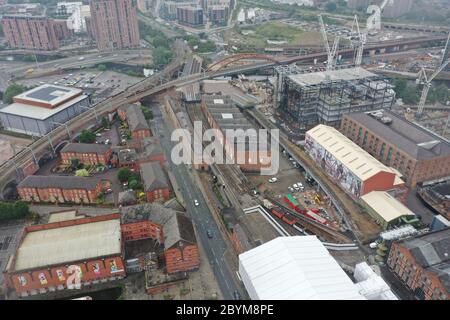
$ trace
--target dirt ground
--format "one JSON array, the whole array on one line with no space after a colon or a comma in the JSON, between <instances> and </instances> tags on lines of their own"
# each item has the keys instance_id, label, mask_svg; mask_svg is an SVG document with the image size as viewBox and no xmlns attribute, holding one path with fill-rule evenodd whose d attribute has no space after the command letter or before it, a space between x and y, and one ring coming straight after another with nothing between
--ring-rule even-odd
<instances>
[{"instance_id":1,"label":"dirt ground","mask_svg":"<svg viewBox=\"0 0 450 320\"><path fill-rule=\"evenodd\" d=\"M200 259L200 267L198 271L189 272L189 279L179 284L168 289L162 293L150 297L145 291L144 277L142 276L136 279L138 281L132 281L132 277L126 284L126 300L164 300L170 298L172 300L208 300L216 298L220 300L223 298L204 250L200 242L198 242Z\"/></svg>"},{"instance_id":2,"label":"dirt ground","mask_svg":"<svg viewBox=\"0 0 450 320\"><path fill-rule=\"evenodd\" d=\"M334 183L329 176L325 174L307 154L291 143L292 149L297 151L297 154L314 173L322 178L322 180L327 182L327 184L331 190L339 199L345 208L354 225L352 227L359 239L363 244L367 243L372 238L377 236L381 231L380 226L367 214L362 213L360 208L353 199L339 188L339 186Z\"/></svg>"}]
</instances>

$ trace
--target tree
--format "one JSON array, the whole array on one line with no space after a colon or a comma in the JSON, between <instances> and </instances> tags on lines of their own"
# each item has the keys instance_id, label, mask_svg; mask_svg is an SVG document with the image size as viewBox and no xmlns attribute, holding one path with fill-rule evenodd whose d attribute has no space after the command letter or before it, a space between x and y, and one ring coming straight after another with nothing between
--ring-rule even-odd
<instances>
[{"instance_id":1,"label":"tree","mask_svg":"<svg viewBox=\"0 0 450 320\"><path fill-rule=\"evenodd\" d=\"M398 97L402 97L406 88L407 88L407 83L406 79L400 78L394 78L392 82L394 86L394 90L397 96Z\"/></svg>"},{"instance_id":2,"label":"tree","mask_svg":"<svg viewBox=\"0 0 450 320\"><path fill-rule=\"evenodd\" d=\"M81 133L79 139L80 142L83 143L93 143L96 139L96 135L92 132L88 130L84 129Z\"/></svg>"},{"instance_id":3,"label":"tree","mask_svg":"<svg viewBox=\"0 0 450 320\"><path fill-rule=\"evenodd\" d=\"M26 217L30 214L29 207L27 203L20 201L18 201L13 203L7 202L0 202L0 221L4 221L18 219L22 219Z\"/></svg>"},{"instance_id":4,"label":"tree","mask_svg":"<svg viewBox=\"0 0 450 320\"><path fill-rule=\"evenodd\" d=\"M13 101L13 97L20 94L24 92L29 89L27 87L19 84L11 84L13 85L8 86L3 95L3 102L7 104L11 104Z\"/></svg>"},{"instance_id":5,"label":"tree","mask_svg":"<svg viewBox=\"0 0 450 320\"><path fill-rule=\"evenodd\" d=\"M404 91L404 92L401 98L402 98L403 102L408 105L413 105L418 103L420 99L417 88L416 86L408 86Z\"/></svg>"},{"instance_id":6,"label":"tree","mask_svg":"<svg viewBox=\"0 0 450 320\"><path fill-rule=\"evenodd\" d=\"M97 69L99 70L97 71L103 72L107 70L107 69L106 65L102 64L100 65L98 65Z\"/></svg>"},{"instance_id":7,"label":"tree","mask_svg":"<svg viewBox=\"0 0 450 320\"><path fill-rule=\"evenodd\" d=\"M119 170L117 174L118 180L123 183L124 182L128 181L131 175L131 172L129 168L123 168Z\"/></svg>"},{"instance_id":8,"label":"tree","mask_svg":"<svg viewBox=\"0 0 450 320\"><path fill-rule=\"evenodd\" d=\"M333 12L337 10L337 6L336 3L332 2L328 2L325 7L326 7L326 10L329 11Z\"/></svg>"},{"instance_id":9,"label":"tree","mask_svg":"<svg viewBox=\"0 0 450 320\"><path fill-rule=\"evenodd\" d=\"M449 90L445 84L442 84L432 89L429 94L428 97L427 101L431 103L439 102L443 104L445 104L447 101L449 97Z\"/></svg>"},{"instance_id":10,"label":"tree","mask_svg":"<svg viewBox=\"0 0 450 320\"><path fill-rule=\"evenodd\" d=\"M141 106L141 109L144 115L145 119L149 120L153 119L153 114L152 110L151 110L147 107Z\"/></svg>"},{"instance_id":11,"label":"tree","mask_svg":"<svg viewBox=\"0 0 450 320\"><path fill-rule=\"evenodd\" d=\"M142 187L139 181L134 179L132 180L130 180L128 185L130 189L136 190L140 189Z\"/></svg>"},{"instance_id":12,"label":"tree","mask_svg":"<svg viewBox=\"0 0 450 320\"><path fill-rule=\"evenodd\" d=\"M105 128L109 128L110 127L110 123L108 119L105 117L104 116L101 120L101 126Z\"/></svg>"},{"instance_id":13,"label":"tree","mask_svg":"<svg viewBox=\"0 0 450 320\"><path fill-rule=\"evenodd\" d=\"M89 172L85 169L79 169L81 170L77 170L75 174L75 176L80 177L87 177L89 176Z\"/></svg>"},{"instance_id":14,"label":"tree","mask_svg":"<svg viewBox=\"0 0 450 320\"><path fill-rule=\"evenodd\" d=\"M71 158L70 161L70 167L74 170L78 169L80 165L80 160L77 158Z\"/></svg>"},{"instance_id":15,"label":"tree","mask_svg":"<svg viewBox=\"0 0 450 320\"><path fill-rule=\"evenodd\" d=\"M171 58L172 60L173 56L173 52L165 48L161 47L158 47L154 49L153 54L154 65L157 66L162 65L164 66L168 64Z\"/></svg>"}]
</instances>

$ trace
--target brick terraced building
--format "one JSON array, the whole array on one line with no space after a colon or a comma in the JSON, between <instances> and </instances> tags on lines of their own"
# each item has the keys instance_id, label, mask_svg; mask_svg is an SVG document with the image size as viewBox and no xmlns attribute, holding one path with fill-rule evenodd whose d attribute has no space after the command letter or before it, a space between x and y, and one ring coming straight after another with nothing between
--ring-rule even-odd
<instances>
[{"instance_id":1,"label":"brick terraced building","mask_svg":"<svg viewBox=\"0 0 450 320\"><path fill-rule=\"evenodd\" d=\"M161 202L168 200L170 196L170 192L169 183L162 168L159 162L148 162L140 164L140 171L143 183L146 196L148 202Z\"/></svg>"},{"instance_id":2,"label":"brick terraced building","mask_svg":"<svg viewBox=\"0 0 450 320\"><path fill-rule=\"evenodd\" d=\"M450 142L427 129L409 121L393 112L385 110L372 112L363 112L344 115L341 125L340 131L350 139L385 165L392 167L401 172L408 186L414 186L418 183L433 180L450 177Z\"/></svg>"},{"instance_id":3,"label":"brick terraced building","mask_svg":"<svg viewBox=\"0 0 450 320\"><path fill-rule=\"evenodd\" d=\"M450 227L440 231L432 232L416 237L403 240L392 244L387 262L389 268L403 283L410 290L420 299L427 300L450 300L450 294Z\"/></svg>"},{"instance_id":4,"label":"brick terraced building","mask_svg":"<svg viewBox=\"0 0 450 320\"><path fill-rule=\"evenodd\" d=\"M198 269L200 264L198 248L195 233L191 219L184 213L167 208L160 204L156 203L126 207L121 208L122 224L122 233L124 241L130 241L146 239L152 239L164 246L164 254L167 273L175 273Z\"/></svg>"},{"instance_id":5,"label":"brick terraced building","mask_svg":"<svg viewBox=\"0 0 450 320\"><path fill-rule=\"evenodd\" d=\"M108 182L104 182L98 178L88 177L64 176L45 176L31 175L22 180L17 187L20 198L25 201L30 202L46 202L63 203L68 202L81 203L95 203L100 192L107 187Z\"/></svg>"},{"instance_id":6,"label":"brick terraced building","mask_svg":"<svg viewBox=\"0 0 450 320\"><path fill-rule=\"evenodd\" d=\"M111 147L107 145L101 144L72 143L68 143L60 152L61 155L62 163L67 164L71 164L71 159L75 158L79 159L81 163L90 165L94 165L101 164L106 165L109 161L111 157L112 151Z\"/></svg>"},{"instance_id":7,"label":"brick terraced building","mask_svg":"<svg viewBox=\"0 0 450 320\"><path fill-rule=\"evenodd\" d=\"M118 109L118 114L121 120L127 121L131 134L134 139L140 139L152 136L148 123L140 107L136 105L132 104L133 105L129 105L123 106Z\"/></svg>"},{"instance_id":8,"label":"brick terraced building","mask_svg":"<svg viewBox=\"0 0 450 320\"><path fill-rule=\"evenodd\" d=\"M56 222L26 227L19 242L17 251L10 258L3 274L7 288L13 290L20 297L54 292L67 289L69 285L75 282L69 283L69 278L72 273L79 272L81 286L85 287L123 278L126 274L123 261L122 245L120 223L120 214L114 214L92 217L73 215L62 212L63 217L55 219L55 214L51 216Z\"/></svg>"}]
</instances>

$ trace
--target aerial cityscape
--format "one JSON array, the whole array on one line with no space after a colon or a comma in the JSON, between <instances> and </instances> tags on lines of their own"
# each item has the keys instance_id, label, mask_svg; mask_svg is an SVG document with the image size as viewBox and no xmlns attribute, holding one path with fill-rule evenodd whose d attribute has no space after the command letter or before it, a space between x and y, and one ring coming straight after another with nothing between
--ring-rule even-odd
<instances>
[{"instance_id":1,"label":"aerial cityscape","mask_svg":"<svg viewBox=\"0 0 450 320\"><path fill-rule=\"evenodd\" d=\"M192 301L233 301L221 314L273 314L272 305L255 304L242 311L239 307L244 301L319 300L450 300L450 0L73 0L0 0L0 300L173 300L183 306L176 314L208 316L221 312L205 306L192 309L183 304Z\"/></svg>"}]
</instances>

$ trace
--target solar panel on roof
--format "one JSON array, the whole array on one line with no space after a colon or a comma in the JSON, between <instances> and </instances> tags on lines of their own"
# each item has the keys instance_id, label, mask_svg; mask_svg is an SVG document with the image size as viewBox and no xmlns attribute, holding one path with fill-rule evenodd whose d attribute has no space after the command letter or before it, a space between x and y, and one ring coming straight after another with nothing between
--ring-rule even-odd
<instances>
[{"instance_id":1,"label":"solar panel on roof","mask_svg":"<svg viewBox=\"0 0 450 320\"><path fill-rule=\"evenodd\" d=\"M27 94L27 97L30 98L41 100L49 102L55 99L60 97L62 95L61 92L66 93L70 92L70 90L61 88L60 87L56 87L48 86L50 87L45 87Z\"/></svg>"}]
</instances>

